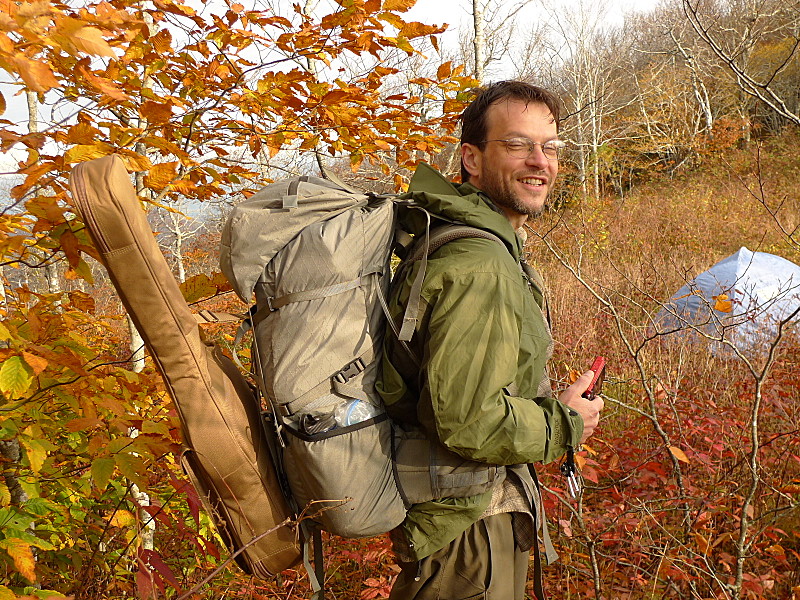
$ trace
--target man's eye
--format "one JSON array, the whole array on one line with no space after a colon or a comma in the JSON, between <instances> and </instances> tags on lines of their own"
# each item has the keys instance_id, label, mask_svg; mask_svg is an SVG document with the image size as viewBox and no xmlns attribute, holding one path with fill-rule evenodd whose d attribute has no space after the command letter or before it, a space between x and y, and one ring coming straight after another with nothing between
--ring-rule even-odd
<instances>
[{"instance_id":1,"label":"man's eye","mask_svg":"<svg viewBox=\"0 0 800 600\"><path fill-rule=\"evenodd\" d=\"M528 144L522 142L516 141L507 141L507 147L511 150L516 151L520 151L528 148Z\"/></svg>"}]
</instances>

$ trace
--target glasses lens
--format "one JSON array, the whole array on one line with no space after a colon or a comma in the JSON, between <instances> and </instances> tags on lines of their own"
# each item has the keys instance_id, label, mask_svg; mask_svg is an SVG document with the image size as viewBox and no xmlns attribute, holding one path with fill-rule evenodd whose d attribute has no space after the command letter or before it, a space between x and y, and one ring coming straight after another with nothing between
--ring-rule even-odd
<instances>
[{"instance_id":1,"label":"glasses lens","mask_svg":"<svg viewBox=\"0 0 800 600\"><path fill-rule=\"evenodd\" d=\"M518 158L527 158L533 149L533 145L521 140L509 140L505 142L508 153L511 157Z\"/></svg>"},{"instance_id":2,"label":"glasses lens","mask_svg":"<svg viewBox=\"0 0 800 600\"><path fill-rule=\"evenodd\" d=\"M553 160L557 159L559 156L559 151L560 147L557 143L547 142L541 146L543 152L548 159Z\"/></svg>"}]
</instances>

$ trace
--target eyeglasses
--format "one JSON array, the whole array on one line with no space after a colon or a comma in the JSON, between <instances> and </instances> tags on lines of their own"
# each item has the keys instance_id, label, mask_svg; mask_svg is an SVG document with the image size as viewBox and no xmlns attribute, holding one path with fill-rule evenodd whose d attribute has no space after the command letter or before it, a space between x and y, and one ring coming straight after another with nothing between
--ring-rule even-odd
<instances>
[{"instance_id":1,"label":"eyeglasses","mask_svg":"<svg viewBox=\"0 0 800 600\"><path fill-rule=\"evenodd\" d=\"M534 151L535 146L540 146L543 153L548 160L558 160L559 156L566 145L564 141L556 139L545 142L535 142L526 138L512 138L510 139L504 139L486 140L481 143L496 142L500 142L504 144L509 155L514 158L527 159Z\"/></svg>"}]
</instances>

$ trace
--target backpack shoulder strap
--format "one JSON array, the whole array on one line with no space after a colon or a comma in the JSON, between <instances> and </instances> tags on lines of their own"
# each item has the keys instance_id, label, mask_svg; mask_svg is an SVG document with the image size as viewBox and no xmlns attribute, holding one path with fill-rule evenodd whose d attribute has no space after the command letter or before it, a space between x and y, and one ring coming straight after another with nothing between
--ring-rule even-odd
<instances>
[{"instance_id":1,"label":"backpack shoulder strap","mask_svg":"<svg viewBox=\"0 0 800 600\"><path fill-rule=\"evenodd\" d=\"M505 245L500 238L490 232L466 225L450 224L435 228L431 233L426 232L423 242L418 244L404 263L409 264L421 260L421 266L412 284L408 301L403 317L400 330L395 332L400 342L406 342L410 341L414 333L419 316L421 293L427 266L427 260L430 255L447 243L462 238L480 238L493 240L505 247ZM389 317L389 322L393 330L396 330L393 320Z\"/></svg>"}]
</instances>

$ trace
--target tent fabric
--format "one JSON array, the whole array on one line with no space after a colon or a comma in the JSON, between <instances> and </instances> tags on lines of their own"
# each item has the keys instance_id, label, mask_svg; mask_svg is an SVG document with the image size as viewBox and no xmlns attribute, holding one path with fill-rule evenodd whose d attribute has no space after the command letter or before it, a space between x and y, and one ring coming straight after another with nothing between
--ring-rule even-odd
<instances>
[{"instance_id":1,"label":"tent fabric","mask_svg":"<svg viewBox=\"0 0 800 600\"><path fill-rule=\"evenodd\" d=\"M757 347L766 343L776 335L779 322L794 314L793 320L800 320L800 266L776 255L760 252L752 252L743 246L739 251L719 262L680 288L655 316L654 321L657 333L696 332L717 340L728 340L741 349Z\"/></svg>"}]
</instances>

